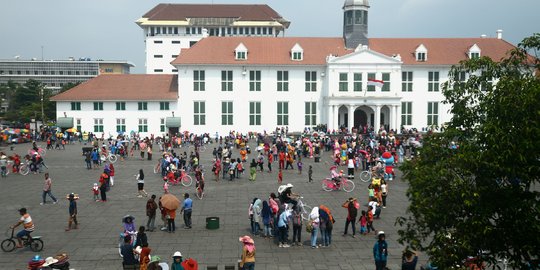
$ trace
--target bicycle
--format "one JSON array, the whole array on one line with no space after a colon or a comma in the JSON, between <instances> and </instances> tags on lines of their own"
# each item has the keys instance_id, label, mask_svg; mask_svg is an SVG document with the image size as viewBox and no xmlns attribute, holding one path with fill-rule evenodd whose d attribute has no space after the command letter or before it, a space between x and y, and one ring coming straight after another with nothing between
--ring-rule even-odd
<instances>
[{"instance_id":1,"label":"bicycle","mask_svg":"<svg viewBox=\"0 0 540 270\"><path fill-rule=\"evenodd\" d=\"M44 244L42 240L41 241L41 236L26 236L22 238L24 247L29 246L32 251L37 252L41 251L43 248ZM17 238L18 237L14 236L14 232L15 228L11 228L11 236L1 242L1 249L5 252L10 252L16 249L16 245Z\"/></svg>"},{"instance_id":2,"label":"bicycle","mask_svg":"<svg viewBox=\"0 0 540 270\"><path fill-rule=\"evenodd\" d=\"M333 179L330 178L326 178L322 180L322 186L323 190L327 191L327 192L335 190L343 189L346 192L351 192L354 190L355 186L354 182L343 177L341 177L340 181L336 183Z\"/></svg>"},{"instance_id":3,"label":"bicycle","mask_svg":"<svg viewBox=\"0 0 540 270\"><path fill-rule=\"evenodd\" d=\"M301 216L303 220L309 220L310 212L311 214L312 207L306 204L305 205L301 199L303 199L303 197L299 197L298 199L298 203L297 204L301 212Z\"/></svg>"},{"instance_id":4,"label":"bicycle","mask_svg":"<svg viewBox=\"0 0 540 270\"><path fill-rule=\"evenodd\" d=\"M100 155L101 161L105 161L108 160L112 163L114 163L116 162L118 158L117 155L113 154L109 152L107 153L103 153Z\"/></svg>"},{"instance_id":5,"label":"bicycle","mask_svg":"<svg viewBox=\"0 0 540 270\"><path fill-rule=\"evenodd\" d=\"M363 182L368 182L372 177L372 173L370 169L367 170L363 171L362 171L359 176L360 180Z\"/></svg>"},{"instance_id":6,"label":"bicycle","mask_svg":"<svg viewBox=\"0 0 540 270\"><path fill-rule=\"evenodd\" d=\"M30 171L29 165L23 162L22 161L19 165L18 171L17 172L22 175L27 175ZM6 176L13 172L14 161L9 160L7 165L6 167L5 176Z\"/></svg>"},{"instance_id":7,"label":"bicycle","mask_svg":"<svg viewBox=\"0 0 540 270\"><path fill-rule=\"evenodd\" d=\"M191 186L193 181L191 176L184 171L186 170L181 169L180 172L180 176L178 177L179 181L183 186L187 187Z\"/></svg>"}]
</instances>

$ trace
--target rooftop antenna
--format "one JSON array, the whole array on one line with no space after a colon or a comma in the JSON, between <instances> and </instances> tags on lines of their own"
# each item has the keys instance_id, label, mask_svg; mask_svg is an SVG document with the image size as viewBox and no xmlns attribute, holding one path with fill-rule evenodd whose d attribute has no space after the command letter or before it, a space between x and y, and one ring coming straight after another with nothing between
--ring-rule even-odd
<instances>
[{"instance_id":1,"label":"rooftop antenna","mask_svg":"<svg viewBox=\"0 0 540 270\"><path fill-rule=\"evenodd\" d=\"M44 59L44 55L43 50L44 52L44 47L45 46L41 45L41 58L42 62Z\"/></svg>"}]
</instances>

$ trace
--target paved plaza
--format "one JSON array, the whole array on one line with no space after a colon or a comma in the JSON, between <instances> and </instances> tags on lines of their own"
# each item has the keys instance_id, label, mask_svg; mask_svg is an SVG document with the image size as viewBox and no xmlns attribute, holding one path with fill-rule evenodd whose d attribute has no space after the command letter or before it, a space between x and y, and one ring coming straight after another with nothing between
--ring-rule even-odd
<instances>
[{"instance_id":1,"label":"paved plaza","mask_svg":"<svg viewBox=\"0 0 540 270\"><path fill-rule=\"evenodd\" d=\"M145 207L147 198L137 198L137 184L134 176L141 167L146 172L145 189L150 194L162 195L162 181L160 176L153 174L152 169L158 158L157 150L153 161L141 160L136 157L115 164L116 171L115 184L107 194L108 202L104 203L92 201L92 184L98 181L101 170L86 170L81 152L82 144L67 145L66 150L48 151L45 160L53 181L52 193L61 201L54 206L48 197L49 204L40 206L44 174L22 176L10 174L7 178L0 179L1 194L0 201L1 229L6 230L20 218L17 209L26 206L36 225L36 231L32 234L43 236L44 248L40 253L43 258L61 253L69 253L71 269L121 269L122 262L117 249L119 234L122 230L121 218L127 214L135 215L137 227L146 224ZM192 257L199 262L199 269L234 269L241 254L241 245L237 238L250 233L248 208L254 196L266 200L271 192L277 192L277 169L272 173L258 173L256 182L248 181L248 168L246 174L233 182L225 181L215 182L207 173L204 200L196 199L194 185L188 188L176 186L170 188L171 192L181 198L183 193L189 192L194 200L193 215L193 230L183 230L183 220L178 210L176 219L177 231L173 234L158 231L147 233L152 253L170 263L172 254L178 250L185 258ZM312 207L321 204L329 206L336 220L333 231L331 248L310 249L309 236L303 228L302 235L303 247L278 248L275 239L254 238L256 247L256 269L374 269L372 250L375 239L374 235L351 237L342 236L347 211L340 205L349 197L357 197L362 205L368 201L367 184L355 179L356 188L351 194L343 191L324 192L321 187L321 180L329 175L330 159L329 152L323 152L321 163L313 163L313 159L304 159L304 172L300 176L297 170L284 172L284 183L293 183L295 192L301 193L304 202ZM374 227L386 232L389 249L389 269L400 269L403 246L397 243L397 229L394 224L397 217L403 214L408 204L405 194L406 184L400 181L389 182L388 208L382 210L381 220L375 220ZM25 269L34 252L26 248L9 253L0 252L0 269ZM68 202L64 197L71 192L80 194L78 205L80 229L64 232L68 219ZM220 218L220 229L208 231L205 226L206 217L216 216ZM201 154L201 163L211 169L211 155L214 144ZM23 154L30 148L31 144L16 145L14 151ZM307 168L312 164L314 183L307 183ZM8 147L3 149L9 156L12 152ZM238 151L234 151L233 158L239 157ZM175 151L188 151L187 147ZM252 152L248 160L256 156ZM274 170L279 164L274 162ZM251 147L256 148L252 140ZM156 223L161 223L158 216Z\"/></svg>"}]
</instances>

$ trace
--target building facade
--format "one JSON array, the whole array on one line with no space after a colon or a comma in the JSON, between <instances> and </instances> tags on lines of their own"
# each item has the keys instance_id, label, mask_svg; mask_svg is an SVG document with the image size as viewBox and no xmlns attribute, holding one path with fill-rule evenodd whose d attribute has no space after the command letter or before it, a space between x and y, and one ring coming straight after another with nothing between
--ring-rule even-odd
<instances>
[{"instance_id":1,"label":"building facade","mask_svg":"<svg viewBox=\"0 0 540 270\"><path fill-rule=\"evenodd\" d=\"M352 27L353 34L346 30L341 38L281 37L231 37L211 36L200 40L195 45L185 49L170 63L176 71L176 89L171 91L170 85L153 86L154 94L176 92L176 99L161 100L159 96L154 98L154 102L172 102L167 112L158 109L157 103L145 113L135 109L125 116L127 130L141 131L142 135L159 134L178 130L177 126L181 123L180 129L198 133L204 132L225 134L232 130L243 132L253 131L257 132L270 131L278 127L288 127L290 131L299 131L322 124L327 125L328 129L372 127L384 126L388 130L400 131L401 127L423 129L440 127L450 120L449 105L443 103L444 97L441 91L452 66L463 60L486 56L498 62L515 46L503 40L499 31L496 38L370 38L366 41L359 38L367 34L367 0L346 0L344 7L344 30L351 24L357 24L363 27ZM86 92L98 86L110 92L119 92L119 82L113 80L114 76L102 76L55 97L59 115L71 108L71 102L81 102L81 111L93 112L94 102L101 100L116 102L121 100L103 97L97 92L85 99L80 98ZM81 112L81 121L89 124L81 126L82 130L102 130L91 125L95 120ZM110 134L120 131L110 119L108 124L103 124L103 132ZM132 96L133 107L140 102L150 102L147 97ZM139 119L147 119L148 129L139 129ZM465 80L473 74L458 74L458 80ZM165 75L147 75L146 80ZM136 91L137 86L133 85L132 91Z\"/></svg>"},{"instance_id":2,"label":"building facade","mask_svg":"<svg viewBox=\"0 0 540 270\"><path fill-rule=\"evenodd\" d=\"M242 5L198 4L159 4L135 22L142 28L145 40L146 62L146 74L177 74L176 68L170 64L181 52L181 50L192 46L198 41L207 36L257 36L276 37L287 29L290 23L275 11L267 5Z\"/></svg>"}]
</instances>

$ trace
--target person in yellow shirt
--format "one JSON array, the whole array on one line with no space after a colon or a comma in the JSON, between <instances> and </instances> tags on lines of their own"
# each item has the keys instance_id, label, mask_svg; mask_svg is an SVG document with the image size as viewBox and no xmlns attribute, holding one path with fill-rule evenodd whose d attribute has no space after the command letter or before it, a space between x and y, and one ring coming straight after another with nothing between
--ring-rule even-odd
<instances>
[{"instance_id":1,"label":"person in yellow shirt","mask_svg":"<svg viewBox=\"0 0 540 270\"><path fill-rule=\"evenodd\" d=\"M245 235L245 236L239 238L239 241L243 243L242 256L240 262L239 260L239 265L240 269L247 270L254 270L255 268L255 247L253 239L249 236Z\"/></svg>"}]
</instances>

